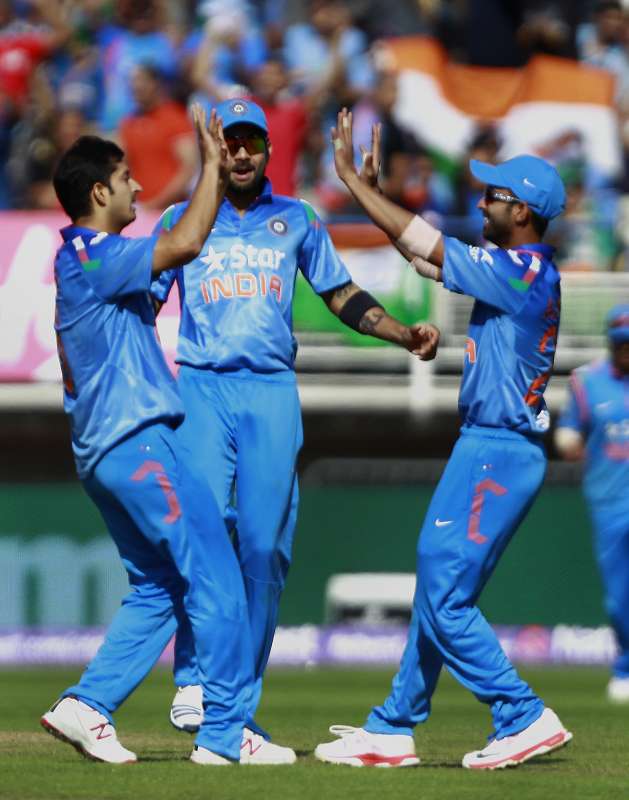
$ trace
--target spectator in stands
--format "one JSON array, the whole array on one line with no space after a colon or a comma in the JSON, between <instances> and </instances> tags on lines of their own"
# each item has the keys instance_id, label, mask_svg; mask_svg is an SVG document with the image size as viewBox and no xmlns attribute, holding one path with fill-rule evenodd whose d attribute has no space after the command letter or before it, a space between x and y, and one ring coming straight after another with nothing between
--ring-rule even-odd
<instances>
[{"instance_id":1,"label":"spectator in stands","mask_svg":"<svg viewBox=\"0 0 629 800\"><path fill-rule=\"evenodd\" d=\"M556 247L555 262L561 270L610 270L619 252L619 244L615 237L614 220L603 218L595 207L591 193L586 192L585 182L586 166L584 162L578 161L561 163L558 168L566 189L566 208L561 220L556 220L550 227L546 238L549 243Z\"/></svg>"},{"instance_id":2,"label":"spectator in stands","mask_svg":"<svg viewBox=\"0 0 629 800\"><path fill-rule=\"evenodd\" d=\"M382 71L376 74L374 87L354 106L353 113L354 140L358 148L370 148L372 125L379 123L381 127L381 188L386 195L404 207L416 212L432 211L445 215L452 210L453 194L448 181L434 169L432 162L412 133L397 124L393 116L393 111L397 98L397 76L393 73ZM330 216L342 214L364 216L344 186L339 180L334 169L333 155L326 153L322 178L317 187L317 193L320 204Z\"/></svg>"},{"instance_id":3,"label":"spectator in stands","mask_svg":"<svg viewBox=\"0 0 629 800\"><path fill-rule=\"evenodd\" d=\"M273 150L266 172L276 194L296 196L298 170L301 157L305 146L309 120L307 107L302 98L291 96L289 89L289 80L287 71L281 60L273 58L258 69L253 78L253 97L265 113L268 124L269 138L273 145Z\"/></svg>"},{"instance_id":4,"label":"spectator in stands","mask_svg":"<svg viewBox=\"0 0 629 800\"><path fill-rule=\"evenodd\" d=\"M253 26L244 6L237 2L228 3L223 0L213 0L203 5L208 21L203 30L195 30L188 37L181 48L180 55L192 87L203 94L213 104L233 96L241 95L250 90L253 74L264 64L269 54L264 36Z\"/></svg>"},{"instance_id":5,"label":"spectator in stands","mask_svg":"<svg viewBox=\"0 0 629 800\"><path fill-rule=\"evenodd\" d=\"M123 118L120 127L120 138L131 171L142 187L140 201L145 207L160 210L187 197L197 164L194 132L185 107L168 97L164 76L156 66L147 64L136 67L132 81L133 96L138 110L135 114Z\"/></svg>"},{"instance_id":6,"label":"spectator in stands","mask_svg":"<svg viewBox=\"0 0 629 800\"><path fill-rule=\"evenodd\" d=\"M37 66L65 44L72 32L60 0L31 0L29 11L38 21L17 18L12 0L0 0L0 209L12 207L16 200L7 167L11 152L14 130L23 113L33 75Z\"/></svg>"},{"instance_id":7,"label":"spectator in stands","mask_svg":"<svg viewBox=\"0 0 629 800\"><path fill-rule=\"evenodd\" d=\"M25 202L28 207L35 209L61 209L52 182L53 173L59 158L79 137L91 132L84 114L78 107L58 110L47 118L45 127L37 131L31 140L26 154L24 171L27 184L25 194Z\"/></svg>"},{"instance_id":8,"label":"spectator in stands","mask_svg":"<svg viewBox=\"0 0 629 800\"><path fill-rule=\"evenodd\" d=\"M617 100L624 101L629 93L629 59L626 48L627 30L627 22L622 4L619 0L600 0L596 4L592 22L581 24L577 31L577 46L579 59L585 63L605 69L614 74L617 82Z\"/></svg>"},{"instance_id":9,"label":"spectator in stands","mask_svg":"<svg viewBox=\"0 0 629 800\"><path fill-rule=\"evenodd\" d=\"M457 237L469 242L475 242L479 240L479 232L482 228L482 214L478 207L478 203L484 191L484 187L472 174L469 168L469 161L473 159L492 164L497 163L500 144L496 131L492 125L480 125L473 136L462 159L462 165L454 189L455 197L453 207L453 216L445 220L445 229L448 235Z\"/></svg>"},{"instance_id":10,"label":"spectator in stands","mask_svg":"<svg viewBox=\"0 0 629 800\"><path fill-rule=\"evenodd\" d=\"M116 9L119 27L111 33L103 47L101 55L104 79L104 93L100 126L105 133L116 132L122 118L132 113L135 109L131 83L134 70L140 64L157 64L165 75L175 76L177 68L176 51L171 39L163 30L166 16L161 0L117 0Z\"/></svg>"},{"instance_id":11,"label":"spectator in stands","mask_svg":"<svg viewBox=\"0 0 629 800\"><path fill-rule=\"evenodd\" d=\"M373 71L368 52L367 37L353 25L348 6L341 0L307 0L308 21L288 26L284 39L283 57L291 75L291 80L296 90L306 98L313 115L312 133L309 143L314 160L306 182L316 184L318 202L325 214L345 213L349 198L338 182L333 169L333 154L329 140L329 130L335 122L335 116L341 106L352 106L372 87Z\"/></svg>"},{"instance_id":12,"label":"spectator in stands","mask_svg":"<svg viewBox=\"0 0 629 800\"><path fill-rule=\"evenodd\" d=\"M284 40L284 60L292 74L292 80L303 93L312 96L319 95L318 106L334 105L334 113L343 105L350 107L371 87L373 73L367 50L367 40L364 34L352 25L352 20L346 4L340 0L308 0L308 22L288 26Z\"/></svg>"}]
</instances>

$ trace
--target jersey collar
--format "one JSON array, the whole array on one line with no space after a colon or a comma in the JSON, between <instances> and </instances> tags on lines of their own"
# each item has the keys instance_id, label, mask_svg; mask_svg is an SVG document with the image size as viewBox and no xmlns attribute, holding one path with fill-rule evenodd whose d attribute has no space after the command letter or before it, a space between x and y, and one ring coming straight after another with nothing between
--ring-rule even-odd
<instances>
[{"instance_id":1,"label":"jersey collar","mask_svg":"<svg viewBox=\"0 0 629 800\"><path fill-rule=\"evenodd\" d=\"M65 242L70 241L77 236L92 236L98 234L98 230L71 224L60 229L60 233L64 241Z\"/></svg>"},{"instance_id":2,"label":"jersey collar","mask_svg":"<svg viewBox=\"0 0 629 800\"><path fill-rule=\"evenodd\" d=\"M545 259L551 261L555 251L554 247L548 244L538 242L531 244L525 244L511 249L517 252L532 252L540 255Z\"/></svg>"}]
</instances>

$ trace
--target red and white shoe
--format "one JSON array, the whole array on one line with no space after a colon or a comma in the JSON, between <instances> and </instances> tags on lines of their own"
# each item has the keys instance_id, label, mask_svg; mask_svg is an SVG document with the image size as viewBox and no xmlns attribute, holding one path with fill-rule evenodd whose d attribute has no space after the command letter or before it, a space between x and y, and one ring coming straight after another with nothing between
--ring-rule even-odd
<instances>
[{"instance_id":1,"label":"red and white shoe","mask_svg":"<svg viewBox=\"0 0 629 800\"><path fill-rule=\"evenodd\" d=\"M240 765L285 765L294 764L297 759L295 751L288 747L279 745L269 741L260 735L245 727L243 733L243 737L241 745L240 760Z\"/></svg>"},{"instance_id":2,"label":"red and white shoe","mask_svg":"<svg viewBox=\"0 0 629 800\"><path fill-rule=\"evenodd\" d=\"M416 755L413 737L409 735L393 734L377 734L368 732L362 728L340 725L332 725L329 732L340 738L332 742L319 744L314 751L315 757L321 761L358 767L370 766L383 768L417 766L420 762Z\"/></svg>"},{"instance_id":3,"label":"red and white shoe","mask_svg":"<svg viewBox=\"0 0 629 800\"><path fill-rule=\"evenodd\" d=\"M132 763L137 761L137 755L123 747L117 739L115 728L103 714L81 701L73 697L65 697L56 703L40 720L42 727L48 732L60 740L72 745L84 756L93 760L115 764Z\"/></svg>"},{"instance_id":4,"label":"red and white shoe","mask_svg":"<svg viewBox=\"0 0 629 800\"><path fill-rule=\"evenodd\" d=\"M462 762L463 767L471 769L485 769L492 770L518 765L530 759L550 752L566 745L572 738L572 733L566 730L557 716L551 709L546 708L538 719L521 732L501 739L494 739L482 750L470 752L465 755Z\"/></svg>"}]
</instances>

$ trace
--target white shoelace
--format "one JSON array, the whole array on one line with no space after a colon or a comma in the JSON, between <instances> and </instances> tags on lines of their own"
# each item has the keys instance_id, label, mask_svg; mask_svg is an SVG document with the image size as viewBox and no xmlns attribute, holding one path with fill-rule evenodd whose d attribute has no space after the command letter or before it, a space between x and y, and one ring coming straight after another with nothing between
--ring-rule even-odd
<instances>
[{"instance_id":1,"label":"white shoelace","mask_svg":"<svg viewBox=\"0 0 629 800\"><path fill-rule=\"evenodd\" d=\"M340 738L346 738L352 736L357 736L361 738L364 738L365 731L361 728L345 725L333 725L328 728L330 733Z\"/></svg>"}]
</instances>

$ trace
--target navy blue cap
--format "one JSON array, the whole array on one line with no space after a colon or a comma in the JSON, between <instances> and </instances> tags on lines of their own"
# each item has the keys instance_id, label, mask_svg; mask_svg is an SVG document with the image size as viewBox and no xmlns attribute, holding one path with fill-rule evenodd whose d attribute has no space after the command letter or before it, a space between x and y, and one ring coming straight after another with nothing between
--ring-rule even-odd
<instances>
[{"instance_id":1,"label":"navy blue cap","mask_svg":"<svg viewBox=\"0 0 629 800\"><path fill-rule=\"evenodd\" d=\"M248 124L253 125L259 128L266 134L268 134L268 126L265 114L261 107L249 99L234 98L216 105L217 116L221 118L224 130L234 125L241 124Z\"/></svg>"},{"instance_id":2,"label":"navy blue cap","mask_svg":"<svg viewBox=\"0 0 629 800\"><path fill-rule=\"evenodd\" d=\"M497 165L493 165L475 160L470 160L470 170L479 181L492 186L509 188L516 197L526 203L534 211L545 219L551 219L562 213L565 207L566 195L563 183L556 169L545 160L531 155L521 155L510 159Z\"/></svg>"},{"instance_id":3,"label":"navy blue cap","mask_svg":"<svg viewBox=\"0 0 629 800\"><path fill-rule=\"evenodd\" d=\"M608 314L607 319L607 330L609 338L614 342L629 342L629 303L623 304L619 304L613 307Z\"/></svg>"}]
</instances>

